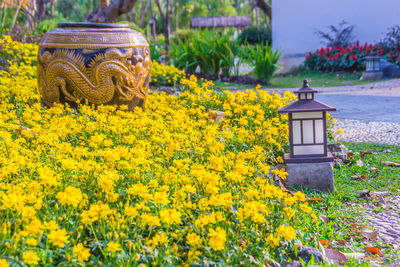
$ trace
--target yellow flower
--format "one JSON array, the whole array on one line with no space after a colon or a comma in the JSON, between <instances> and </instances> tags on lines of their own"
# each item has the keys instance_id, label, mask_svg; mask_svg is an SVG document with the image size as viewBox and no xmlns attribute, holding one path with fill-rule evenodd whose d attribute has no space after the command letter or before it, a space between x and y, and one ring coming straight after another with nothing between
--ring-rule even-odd
<instances>
[{"instance_id":1,"label":"yellow flower","mask_svg":"<svg viewBox=\"0 0 400 267\"><path fill-rule=\"evenodd\" d=\"M6 260L7 259L0 259L0 267L9 267L9 265Z\"/></svg>"},{"instance_id":2,"label":"yellow flower","mask_svg":"<svg viewBox=\"0 0 400 267\"><path fill-rule=\"evenodd\" d=\"M341 134L339 135L343 134L344 134L344 133L343 129L339 128L337 130L337 134Z\"/></svg>"},{"instance_id":3,"label":"yellow flower","mask_svg":"<svg viewBox=\"0 0 400 267\"><path fill-rule=\"evenodd\" d=\"M26 251L23 255L23 259L24 263L28 264L29 265L36 265L38 264L40 259L39 258L36 253L37 252L31 251Z\"/></svg>"},{"instance_id":4,"label":"yellow flower","mask_svg":"<svg viewBox=\"0 0 400 267\"><path fill-rule=\"evenodd\" d=\"M193 233L189 233L186 237L187 242L191 247L195 247L201 244L201 240L200 236L196 235L198 234Z\"/></svg>"},{"instance_id":5,"label":"yellow flower","mask_svg":"<svg viewBox=\"0 0 400 267\"><path fill-rule=\"evenodd\" d=\"M273 234L269 234L265 239L266 243L271 247L273 248L279 246L280 239L279 236L274 236Z\"/></svg>"},{"instance_id":6,"label":"yellow flower","mask_svg":"<svg viewBox=\"0 0 400 267\"><path fill-rule=\"evenodd\" d=\"M276 231L278 235L281 235L285 240L290 241L296 238L296 233L293 227L289 226L286 226L282 225L278 227Z\"/></svg>"},{"instance_id":7,"label":"yellow flower","mask_svg":"<svg viewBox=\"0 0 400 267\"><path fill-rule=\"evenodd\" d=\"M38 240L33 238L30 238L26 240L26 244L29 246L36 246L38 244Z\"/></svg>"},{"instance_id":8,"label":"yellow flower","mask_svg":"<svg viewBox=\"0 0 400 267\"><path fill-rule=\"evenodd\" d=\"M175 223L178 224L181 222L181 218L180 220L181 215L179 212L174 209L166 209L168 210L164 210L160 211L160 217L162 222L168 224L166 225L171 225Z\"/></svg>"},{"instance_id":9,"label":"yellow flower","mask_svg":"<svg viewBox=\"0 0 400 267\"><path fill-rule=\"evenodd\" d=\"M73 186L69 186L63 191L65 192L60 192L57 194L57 198L59 202L63 205L67 205L69 204L76 208L82 201L84 195L79 188L71 187Z\"/></svg>"},{"instance_id":10,"label":"yellow flower","mask_svg":"<svg viewBox=\"0 0 400 267\"><path fill-rule=\"evenodd\" d=\"M112 252L117 252L121 250L121 248L120 244L112 241L108 243L107 246L107 251Z\"/></svg>"},{"instance_id":11,"label":"yellow flower","mask_svg":"<svg viewBox=\"0 0 400 267\"><path fill-rule=\"evenodd\" d=\"M90 250L82 245L82 243L79 243L74 246L73 251L74 255L77 257L79 262L82 263L88 260L90 256Z\"/></svg>"},{"instance_id":12,"label":"yellow flower","mask_svg":"<svg viewBox=\"0 0 400 267\"><path fill-rule=\"evenodd\" d=\"M225 245L226 239L226 231L219 227L217 227L216 230L210 229L208 236L209 238L209 245L212 249L217 251L222 250L223 250Z\"/></svg>"},{"instance_id":13,"label":"yellow flower","mask_svg":"<svg viewBox=\"0 0 400 267\"><path fill-rule=\"evenodd\" d=\"M66 242L67 244L68 242L68 237L67 233L65 229L60 229L62 230L52 230L49 235L48 233L48 238L51 244L58 247L63 248L64 248Z\"/></svg>"}]
</instances>

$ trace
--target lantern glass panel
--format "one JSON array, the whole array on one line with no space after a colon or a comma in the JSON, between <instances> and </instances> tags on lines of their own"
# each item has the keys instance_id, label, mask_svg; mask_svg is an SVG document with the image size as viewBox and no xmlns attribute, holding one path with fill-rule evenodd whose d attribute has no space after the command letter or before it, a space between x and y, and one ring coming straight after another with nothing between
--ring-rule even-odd
<instances>
[{"instance_id":1,"label":"lantern glass panel","mask_svg":"<svg viewBox=\"0 0 400 267\"><path fill-rule=\"evenodd\" d=\"M304 93L300 93L299 98L300 96L300 100L305 100L306 98L306 94Z\"/></svg>"},{"instance_id":2,"label":"lantern glass panel","mask_svg":"<svg viewBox=\"0 0 400 267\"><path fill-rule=\"evenodd\" d=\"M311 120L305 120L302 122L303 130L303 143L306 144L310 144L314 143L314 136L313 121Z\"/></svg>"},{"instance_id":3,"label":"lantern glass panel","mask_svg":"<svg viewBox=\"0 0 400 267\"><path fill-rule=\"evenodd\" d=\"M299 119L316 118L323 118L323 112L322 112L316 111L318 112L296 112L292 114L292 118L295 119Z\"/></svg>"},{"instance_id":4,"label":"lantern glass panel","mask_svg":"<svg viewBox=\"0 0 400 267\"><path fill-rule=\"evenodd\" d=\"M318 143L323 143L324 141L324 133L323 120L315 120L315 142Z\"/></svg>"},{"instance_id":5,"label":"lantern glass panel","mask_svg":"<svg viewBox=\"0 0 400 267\"><path fill-rule=\"evenodd\" d=\"M367 59L366 62L366 71L373 71L373 61L369 59Z\"/></svg>"},{"instance_id":6,"label":"lantern glass panel","mask_svg":"<svg viewBox=\"0 0 400 267\"><path fill-rule=\"evenodd\" d=\"M374 68L373 66L374 70L375 71L380 71L380 59L375 59L373 63L374 63Z\"/></svg>"},{"instance_id":7,"label":"lantern glass panel","mask_svg":"<svg viewBox=\"0 0 400 267\"><path fill-rule=\"evenodd\" d=\"M312 99L313 97L312 98L312 93L307 93L307 99Z\"/></svg>"},{"instance_id":8,"label":"lantern glass panel","mask_svg":"<svg viewBox=\"0 0 400 267\"><path fill-rule=\"evenodd\" d=\"M301 125L300 121L293 121L292 124L292 128L293 144L301 144Z\"/></svg>"},{"instance_id":9,"label":"lantern glass panel","mask_svg":"<svg viewBox=\"0 0 400 267\"><path fill-rule=\"evenodd\" d=\"M307 146L294 146L293 149L293 155L320 155L324 154L324 145L309 145Z\"/></svg>"}]
</instances>

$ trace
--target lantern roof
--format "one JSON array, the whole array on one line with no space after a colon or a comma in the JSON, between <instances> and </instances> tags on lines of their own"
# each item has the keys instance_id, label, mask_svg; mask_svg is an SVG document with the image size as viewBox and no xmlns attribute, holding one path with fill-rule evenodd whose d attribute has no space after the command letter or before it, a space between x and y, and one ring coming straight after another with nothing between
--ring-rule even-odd
<instances>
[{"instance_id":1,"label":"lantern roof","mask_svg":"<svg viewBox=\"0 0 400 267\"><path fill-rule=\"evenodd\" d=\"M313 100L299 100L287 106L280 108L279 108L278 112L281 113L285 113L304 112L325 111L336 111L336 108L332 106L328 105L316 100L312 99Z\"/></svg>"},{"instance_id":2,"label":"lantern roof","mask_svg":"<svg viewBox=\"0 0 400 267\"><path fill-rule=\"evenodd\" d=\"M313 89L308 86L308 82L309 81L305 80L303 82L303 87L293 92L297 94L302 93L318 93L318 91Z\"/></svg>"},{"instance_id":3,"label":"lantern roof","mask_svg":"<svg viewBox=\"0 0 400 267\"><path fill-rule=\"evenodd\" d=\"M321 111L336 111L336 108L332 106L323 103L314 99L314 97L311 99L304 99L300 100L300 99L293 103L281 108L279 108L278 112L281 113L308 112ZM307 80L304 80L303 85L303 87L295 91L294 93L298 94L303 93L314 93L319 92L309 87L308 84Z\"/></svg>"}]
</instances>

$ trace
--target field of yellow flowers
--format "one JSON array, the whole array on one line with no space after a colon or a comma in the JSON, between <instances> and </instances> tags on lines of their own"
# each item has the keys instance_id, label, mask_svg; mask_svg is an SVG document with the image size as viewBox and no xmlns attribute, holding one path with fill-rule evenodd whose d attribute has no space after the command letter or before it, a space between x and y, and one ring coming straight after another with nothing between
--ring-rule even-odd
<instances>
[{"instance_id":1,"label":"field of yellow flowers","mask_svg":"<svg viewBox=\"0 0 400 267\"><path fill-rule=\"evenodd\" d=\"M85 104L75 109L60 105L48 109L41 104L36 85L36 45L16 43L6 37L0 40L0 56L7 57L7 65L0 73L0 266L22 263L29 265L93 265L125 266L138 265L233 264L238 265L263 264L272 260L283 262L287 252L294 249L296 243L307 239L306 232L316 230L316 218L303 193L298 192L292 196L270 182L270 175L286 176L283 170L270 170L270 166L282 161L283 149L287 147L287 117L277 113L277 109L293 100L295 96L289 93L282 96L265 92L217 93L212 90L212 82L197 81L195 77L179 81L186 90L178 96L152 93L148 97L145 111L137 109L132 113L113 106L102 106L96 109ZM217 124L207 113L211 110L225 111L226 119Z\"/></svg>"}]
</instances>

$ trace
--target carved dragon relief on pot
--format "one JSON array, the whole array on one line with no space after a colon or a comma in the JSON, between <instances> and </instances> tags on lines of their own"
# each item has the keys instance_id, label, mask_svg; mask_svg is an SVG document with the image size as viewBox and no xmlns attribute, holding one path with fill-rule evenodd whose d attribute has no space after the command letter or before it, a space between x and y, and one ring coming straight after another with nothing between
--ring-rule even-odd
<instances>
[{"instance_id":1,"label":"carved dragon relief on pot","mask_svg":"<svg viewBox=\"0 0 400 267\"><path fill-rule=\"evenodd\" d=\"M44 50L39 51L38 60L39 91L45 104L51 106L55 103L60 101L61 93L65 100L75 102L85 100L93 104L104 104L108 103L117 97L117 102L131 101L135 98L146 100L151 64L148 47L143 47L143 53L138 54L134 54L134 48L123 49L113 48L108 48L102 53L98 53L90 59L89 63L85 64L85 58L81 53L77 53L73 50L64 49L60 49L52 51Z\"/></svg>"}]
</instances>

